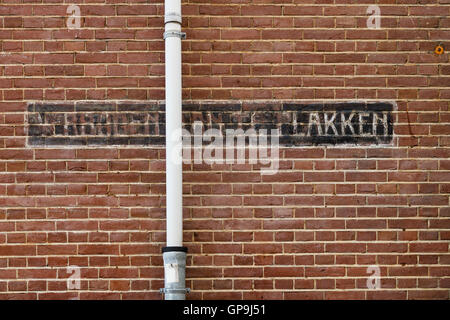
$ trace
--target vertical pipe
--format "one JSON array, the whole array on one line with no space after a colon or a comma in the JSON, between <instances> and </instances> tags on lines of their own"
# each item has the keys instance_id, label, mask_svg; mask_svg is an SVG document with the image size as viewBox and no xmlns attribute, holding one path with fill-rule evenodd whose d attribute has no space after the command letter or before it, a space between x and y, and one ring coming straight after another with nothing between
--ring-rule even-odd
<instances>
[{"instance_id":1,"label":"vertical pipe","mask_svg":"<svg viewBox=\"0 0 450 320\"><path fill-rule=\"evenodd\" d=\"M182 84L181 41L183 35L181 31L181 0L165 0L165 63L166 85L165 91L166 127L166 246L163 250L165 281L165 288L161 290L165 295L165 300L184 300L186 292L185 282L186 248L182 246L183 236L182 187L182 171L181 150L182 142L181 130L182 120Z\"/></svg>"},{"instance_id":2,"label":"vertical pipe","mask_svg":"<svg viewBox=\"0 0 450 320\"><path fill-rule=\"evenodd\" d=\"M165 91L166 111L166 180L167 232L166 236L167 240L167 246L182 246L182 163L176 159L177 152L182 151L180 150L181 140L181 106L182 102L181 45L181 37L176 35L181 33L181 0L166 0L165 15L165 38L165 63L166 85Z\"/></svg>"}]
</instances>

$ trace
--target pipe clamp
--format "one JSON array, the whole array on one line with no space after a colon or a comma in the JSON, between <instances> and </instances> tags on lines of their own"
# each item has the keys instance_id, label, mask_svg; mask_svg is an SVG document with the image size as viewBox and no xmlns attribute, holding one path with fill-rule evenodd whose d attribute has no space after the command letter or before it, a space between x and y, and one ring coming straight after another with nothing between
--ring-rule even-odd
<instances>
[{"instance_id":1,"label":"pipe clamp","mask_svg":"<svg viewBox=\"0 0 450 320\"><path fill-rule=\"evenodd\" d=\"M164 288L160 288L160 293L163 294L171 293L176 294L181 294L190 293L190 288L178 289Z\"/></svg>"},{"instance_id":2,"label":"pipe clamp","mask_svg":"<svg viewBox=\"0 0 450 320\"><path fill-rule=\"evenodd\" d=\"M186 39L186 33L175 30L170 30L165 32L164 33L164 40L170 37L177 37L181 39Z\"/></svg>"}]
</instances>

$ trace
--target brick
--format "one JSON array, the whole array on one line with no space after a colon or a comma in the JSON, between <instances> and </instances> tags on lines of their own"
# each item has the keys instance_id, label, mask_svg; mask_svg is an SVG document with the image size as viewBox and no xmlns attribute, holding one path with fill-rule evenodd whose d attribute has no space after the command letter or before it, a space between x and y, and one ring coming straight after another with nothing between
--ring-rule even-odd
<instances>
[{"instance_id":1,"label":"brick","mask_svg":"<svg viewBox=\"0 0 450 320\"><path fill-rule=\"evenodd\" d=\"M94 254L98 255L107 254L118 254L118 246L114 245L100 245L96 244L98 245L80 245L78 249L78 253L82 255L89 254Z\"/></svg>"},{"instance_id":2,"label":"brick","mask_svg":"<svg viewBox=\"0 0 450 320\"><path fill-rule=\"evenodd\" d=\"M305 276L305 271L303 267L265 267L264 270L264 276L267 277L277 277L275 278L284 277L292 277L296 278Z\"/></svg>"}]
</instances>

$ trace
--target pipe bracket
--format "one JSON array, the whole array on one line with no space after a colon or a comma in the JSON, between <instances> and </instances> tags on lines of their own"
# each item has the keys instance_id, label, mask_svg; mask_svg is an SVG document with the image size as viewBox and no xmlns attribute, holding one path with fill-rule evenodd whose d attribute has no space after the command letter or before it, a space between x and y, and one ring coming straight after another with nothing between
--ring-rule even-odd
<instances>
[{"instance_id":1,"label":"pipe bracket","mask_svg":"<svg viewBox=\"0 0 450 320\"><path fill-rule=\"evenodd\" d=\"M164 33L164 40L170 37L177 37L181 39L186 39L186 33L175 30L170 30L165 32Z\"/></svg>"},{"instance_id":2,"label":"pipe bracket","mask_svg":"<svg viewBox=\"0 0 450 320\"><path fill-rule=\"evenodd\" d=\"M181 294L190 293L190 288L178 289L164 288L160 288L160 293L163 294Z\"/></svg>"}]
</instances>

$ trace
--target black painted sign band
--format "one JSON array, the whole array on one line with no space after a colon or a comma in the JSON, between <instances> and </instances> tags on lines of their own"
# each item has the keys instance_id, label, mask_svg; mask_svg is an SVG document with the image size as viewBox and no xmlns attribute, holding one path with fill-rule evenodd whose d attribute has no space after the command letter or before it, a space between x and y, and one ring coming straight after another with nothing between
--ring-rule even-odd
<instances>
[{"instance_id":1,"label":"black painted sign band","mask_svg":"<svg viewBox=\"0 0 450 320\"><path fill-rule=\"evenodd\" d=\"M349 144L359 145L376 144L390 144L393 138L393 105L389 103L326 103L305 104L291 103L242 103L204 103L183 105L183 127L192 133L192 123L200 120L204 130L213 128L218 129L225 134L226 130L237 129L247 130L252 129L257 130L266 129L269 133L274 129L278 129L280 146L326 145ZM63 145L86 146L94 145L101 146L128 145L161 146L165 145L165 105L158 103L107 103L79 102L77 103L35 103L29 104L27 118L28 145L33 146L54 146Z\"/></svg>"}]
</instances>

